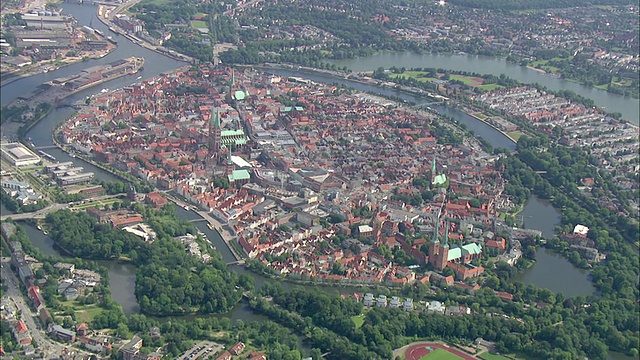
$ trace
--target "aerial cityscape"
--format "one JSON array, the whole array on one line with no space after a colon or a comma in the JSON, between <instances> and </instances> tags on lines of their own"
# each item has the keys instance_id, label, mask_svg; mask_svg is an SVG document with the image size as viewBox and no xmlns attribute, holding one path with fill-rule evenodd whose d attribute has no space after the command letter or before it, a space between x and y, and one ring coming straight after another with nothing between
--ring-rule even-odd
<instances>
[{"instance_id":1,"label":"aerial cityscape","mask_svg":"<svg viewBox=\"0 0 640 360\"><path fill-rule=\"evenodd\" d=\"M0 41L1 153L0 357L10 359L237 360L368 359L428 360L439 359L637 359L640 353L640 146L639 71L640 11L637 3L626 0L437 1L407 0L222 0L8 0L1 3Z\"/></svg>"}]
</instances>

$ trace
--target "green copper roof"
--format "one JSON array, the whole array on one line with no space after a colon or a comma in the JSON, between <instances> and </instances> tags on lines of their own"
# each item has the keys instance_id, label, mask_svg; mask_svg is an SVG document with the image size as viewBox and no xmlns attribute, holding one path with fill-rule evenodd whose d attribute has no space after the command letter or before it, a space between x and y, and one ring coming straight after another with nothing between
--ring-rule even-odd
<instances>
[{"instance_id":1,"label":"green copper roof","mask_svg":"<svg viewBox=\"0 0 640 360\"><path fill-rule=\"evenodd\" d=\"M237 100L243 100L247 97L246 96L245 92L241 90L236 90L234 94L234 98Z\"/></svg>"},{"instance_id":2,"label":"green copper roof","mask_svg":"<svg viewBox=\"0 0 640 360\"><path fill-rule=\"evenodd\" d=\"M446 183L447 179L445 174L439 174L435 176L434 181L434 185L441 185Z\"/></svg>"},{"instance_id":3,"label":"green copper roof","mask_svg":"<svg viewBox=\"0 0 640 360\"><path fill-rule=\"evenodd\" d=\"M250 179L250 175L248 171L243 169L244 170L234 170L228 177L229 182L232 182L240 180L248 180Z\"/></svg>"},{"instance_id":4,"label":"green copper roof","mask_svg":"<svg viewBox=\"0 0 640 360\"><path fill-rule=\"evenodd\" d=\"M475 243L470 243L460 247L456 246L451 248L448 253L447 261L452 261L462 257L468 254L476 255L477 254L481 254L482 252L481 246Z\"/></svg>"},{"instance_id":5,"label":"green copper roof","mask_svg":"<svg viewBox=\"0 0 640 360\"><path fill-rule=\"evenodd\" d=\"M242 130L225 130L221 131L222 145L229 145L233 144L238 145L243 145L247 143L247 138Z\"/></svg>"}]
</instances>

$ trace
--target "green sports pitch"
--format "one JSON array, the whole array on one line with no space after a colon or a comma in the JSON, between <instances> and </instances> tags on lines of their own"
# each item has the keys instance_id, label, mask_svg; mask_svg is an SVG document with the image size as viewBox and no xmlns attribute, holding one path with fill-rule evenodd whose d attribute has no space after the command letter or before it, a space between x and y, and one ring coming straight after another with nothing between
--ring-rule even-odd
<instances>
[{"instance_id":1,"label":"green sports pitch","mask_svg":"<svg viewBox=\"0 0 640 360\"><path fill-rule=\"evenodd\" d=\"M420 358L420 360L462 360L461 358L442 349L436 349L434 350L428 354Z\"/></svg>"}]
</instances>

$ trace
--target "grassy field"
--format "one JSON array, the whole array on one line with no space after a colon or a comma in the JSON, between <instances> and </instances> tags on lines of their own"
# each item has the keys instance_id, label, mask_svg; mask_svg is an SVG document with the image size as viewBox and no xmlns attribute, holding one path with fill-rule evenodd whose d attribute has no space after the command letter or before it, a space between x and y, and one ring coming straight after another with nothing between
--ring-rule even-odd
<instances>
[{"instance_id":1,"label":"grassy field","mask_svg":"<svg viewBox=\"0 0 640 360\"><path fill-rule=\"evenodd\" d=\"M74 206L73 208L78 210L83 209L94 206L101 207L106 205L110 205L120 200L116 198L112 198L114 199L109 199L97 201L94 201L87 203Z\"/></svg>"},{"instance_id":2,"label":"grassy field","mask_svg":"<svg viewBox=\"0 0 640 360\"><path fill-rule=\"evenodd\" d=\"M504 88L503 86L496 84L488 84L484 85L476 86L480 89L482 89L488 91L492 91L496 89L500 89Z\"/></svg>"},{"instance_id":3,"label":"grassy field","mask_svg":"<svg viewBox=\"0 0 640 360\"><path fill-rule=\"evenodd\" d=\"M361 327L362 327L363 324L365 319L365 314L363 314L359 315L350 317L355 324L357 329Z\"/></svg>"},{"instance_id":4,"label":"grassy field","mask_svg":"<svg viewBox=\"0 0 640 360\"><path fill-rule=\"evenodd\" d=\"M427 73L422 71L406 71L401 74L389 74L389 77L394 79L399 77L410 78L414 79L421 82L431 82L437 79L429 77L425 77Z\"/></svg>"},{"instance_id":5,"label":"grassy field","mask_svg":"<svg viewBox=\"0 0 640 360\"><path fill-rule=\"evenodd\" d=\"M437 349L422 357L420 360L461 360L461 358L442 349Z\"/></svg>"},{"instance_id":6,"label":"grassy field","mask_svg":"<svg viewBox=\"0 0 640 360\"><path fill-rule=\"evenodd\" d=\"M487 352L485 352L478 356L480 358L486 360L510 360L504 356L492 354Z\"/></svg>"},{"instance_id":7,"label":"grassy field","mask_svg":"<svg viewBox=\"0 0 640 360\"><path fill-rule=\"evenodd\" d=\"M482 120L486 120L488 117L488 116L482 113L476 113L472 114L472 115Z\"/></svg>"},{"instance_id":8,"label":"grassy field","mask_svg":"<svg viewBox=\"0 0 640 360\"><path fill-rule=\"evenodd\" d=\"M75 315L76 315L76 319L78 322L82 322L89 323L94 319L94 317L103 311L103 309L96 306L92 306L90 307L85 307L85 309L76 310Z\"/></svg>"},{"instance_id":9,"label":"grassy field","mask_svg":"<svg viewBox=\"0 0 640 360\"><path fill-rule=\"evenodd\" d=\"M200 28L208 28L206 22L197 20L193 20L192 22L191 20L191 26L197 29Z\"/></svg>"},{"instance_id":10,"label":"grassy field","mask_svg":"<svg viewBox=\"0 0 640 360\"><path fill-rule=\"evenodd\" d=\"M466 85L475 87L478 86L482 85L482 84L484 80L481 78L477 77L465 76L461 75L451 74L449 79L459 81L465 84Z\"/></svg>"},{"instance_id":11,"label":"grassy field","mask_svg":"<svg viewBox=\"0 0 640 360\"><path fill-rule=\"evenodd\" d=\"M60 303L73 309L77 322L83 322L88 323L92 321L94 317L100 313L105 310L95 305L82 305L78 304L75 300L70 300L68 301L60 301Z\"/></svg>"},{"instance_id":12,"label":"grassy field","mask_svg":"<svg viewBox=\"0 0 640 360\"><path fill-rule=\"evenodd\" d=\"M523 132L519 131L513 131L509 132L506 132L507 134L517 142L521 136L525 135Z\"/></svg>"},{"instance_id":13,"label":"grassy field","mask_svg":"<svg viewBox=\"0 0 640 360\"><path fill-rule=\"evenodd\" d=\"M164 5L170 3L171 0L143 0L142 2L143 6L145 4Z\"/></svg>"}]
</instances>

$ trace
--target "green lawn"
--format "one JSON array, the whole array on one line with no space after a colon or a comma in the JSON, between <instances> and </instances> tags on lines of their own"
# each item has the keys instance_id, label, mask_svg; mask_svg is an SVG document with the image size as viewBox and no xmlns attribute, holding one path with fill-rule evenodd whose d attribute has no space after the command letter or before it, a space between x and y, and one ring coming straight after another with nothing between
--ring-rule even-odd
<instances>
[{"instance_id":1,"label":"green lawn","mask_svg":"<svg viewBox=\"0 0 640 360\"><path fill-rule=\"evenodd\" d=\"M469 86L478 86L482 84L484 80L482 78L466 76L461 75L451 74L449 79L459 81Z\"/></svg>"},{"instance_id":2,"label":"green lawn","mask_svg":"<svg viewBox=\"0 0 640 360\"><path fill-rule=\"evenodd\" d=\"M461 358L455 355L450 353L443 349L437 349L422 357L420 360L461 360Z\"/></svg>"},{"instance_id":3,"label":"green lawn","mask_svg":"<svg viewBox=\"0 0 640 360\"><path fill-rule=\"evenodd\" d=\"M498 84L488 84L484 85L477 86L479 87L477 88L485 90L489 91L492 91L496 89L500 89L504 88L504 87Z\"/></svg>"},{"instance_id":4,"label":"green lawn","mask_svg":"<svg viewBox=\"0 0 640 360\"><path fill-rule=\"evenodd\" d=\"M425 77L427 73L428 72L420 71L406 71L401 74L389 74L389 77L394 79L399 77L403 77L408 79L411 78L421 82L430 82L436 80L435 78L427 77Z\"/></svg>"},{"instance_id":5,"label":"green lawn","mask_svg":"<svg viewBox=\"0 0 640 360\"><path fill-rule=\"evenodd\" d=\"M475 113L472 115L482 120L486 120L488 117L488 116L482 113Z\"/></svg>"},{"instance_id":6,"label":"green lawn","mask_svg":"<svg viewBox=\"0 0 640 360\"><path fill-rule=\"evenodd\" d=\"M141 3L146 4L163 5L167 4L171 1L169 0L145 0Z\"/></svg>"},{"instance_id":7,"label":"green lawn","mask_svg":"<svg viewBox=\"0 0 640 360\"><path fill-rule=\"evenodd\" d=\"M76 319L78 322L82 322L89 323L93 320L95 316L102 312L104 310L101 308L96 306L92 306L90 307L85 307L85 309L77 310L75 312Z\"/></svg>"},{"instance_id":8,"label":"green lawn","mask_svg":"<svg viewBox=\"0 0 640 360\"><path fill-rule=\"evenodd\" d=\"M85 209L89 207L96 206L100 207L101 206L110 205L120 200L116 198L112 198L114 199L109 199L97 201L94 201L87 203L74 206L73 208L78 209Z\"/></svg>"},{"instance_id":9,"label":"green lawn","mask_svg":"<svg viewBox=\"0 0 640 360\"><path fill-rule=\"evenodd\" d=\"M518 141L520 137L524 135L524 133L520 131L512 131L510 132L506 132L507 134L517 142Z\"/></svg>"},{"instance_id":10,"label":"green lawn","mask_svg":"<svg viewBox=\"0 0 640 360\"><path fill-rule=\"evenodd\" d=\"M208 28L206 22L197 20L192 20L191 23L192 27L197 28L195 29L202 28Z\"/></svg>"},{"instance_id":11,"label":"green lawn","mask_svg":"<svg viewBox=\"0 0 640 360\"><path fill-rule=\"evenodd\" d=\"M68 301L60 301L60 303L66 307L74 308L73 309L77 321L80 322L90 323L97 314L98 314L105 310L96 305L81 305L75 300L70 300Z\"/></svg>"},{"instance_id":12,"label":"green lawn","mask_svg":"<svg viewBox=\"0 0 640 360\"><path fill-rule=\"evenodd\" d=\"M361 328L363 324L365 319L365 314L360 314L362 315L352 316L351 318L354 323L355 323L356 327L356 329Z\"/></svg>"},{"instance_id":13,"label":"green lawn","mask_svg":"<svg viewBox=\"0 0 640 360\"><path fill-rule=\"evenodd\" d=\"M489 353L487 352L485 352L478 356L480 358L486 360L509 360L509 359L503 356Z\"/></svg>"}]
</instances>

